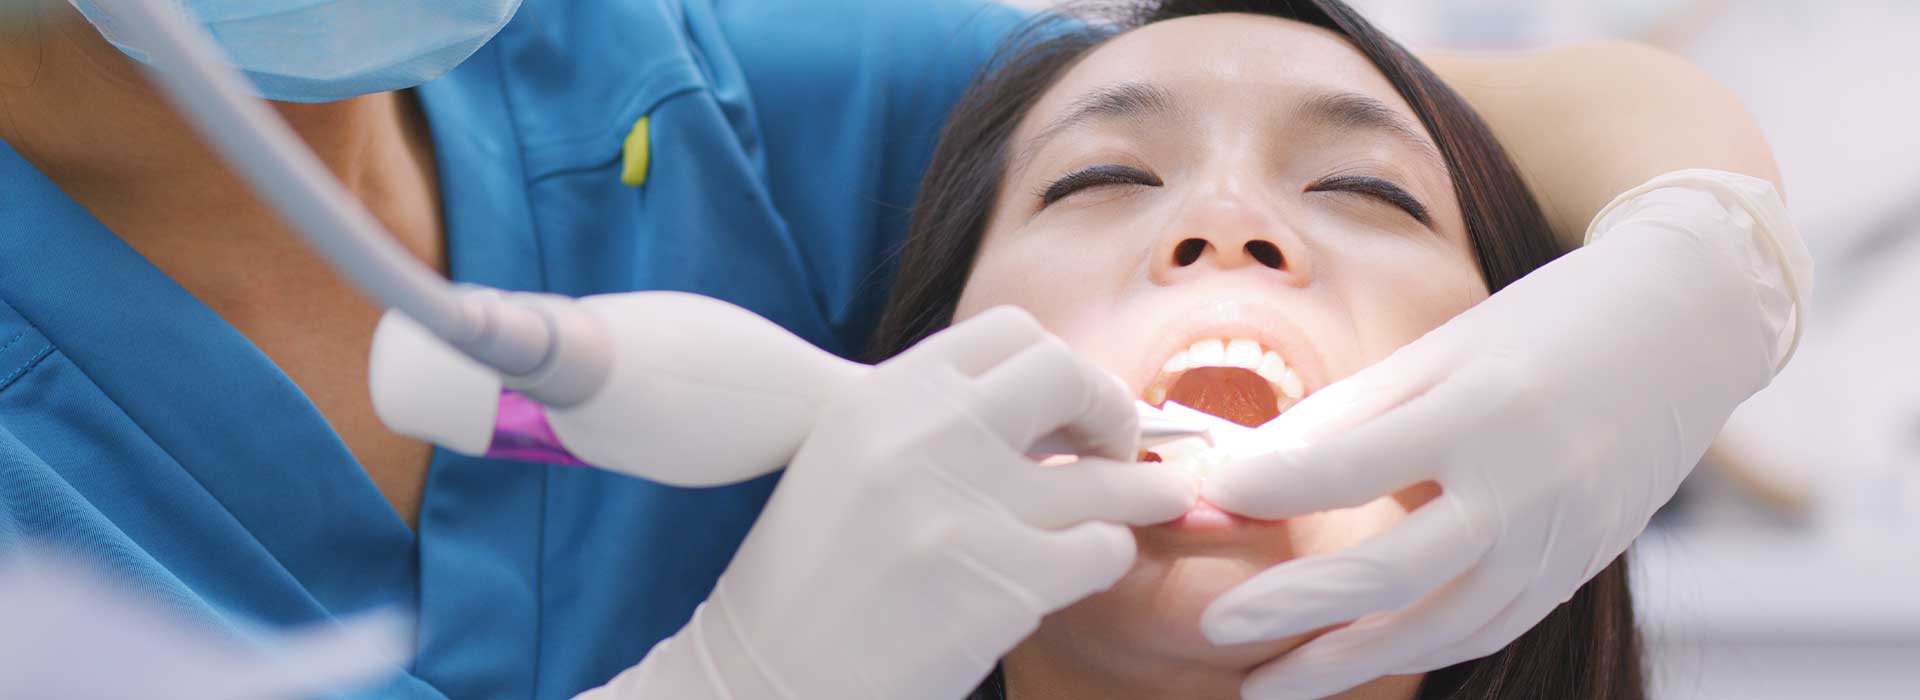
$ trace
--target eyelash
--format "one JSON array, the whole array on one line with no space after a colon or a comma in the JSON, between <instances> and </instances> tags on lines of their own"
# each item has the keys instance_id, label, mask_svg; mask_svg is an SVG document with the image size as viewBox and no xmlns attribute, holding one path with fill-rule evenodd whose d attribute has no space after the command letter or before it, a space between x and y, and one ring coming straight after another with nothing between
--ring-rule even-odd
<instances>
[{"instance_id":1,"label":"eyelash","mask_svg":"<svg viewBox=\"0 0 1920 700\"><path fill-rule=\"evenodd\" d=\"M1122 184L1157 187L1163 184L1157 176L1133 167L1118 165L1099 165L1072 172L1048 184L1034 194L1040 198L1043 208L1081 190L1097 186Z\"/></svg>"},{"instance_id":2,"label":"eyelash","mask_svg":"<svg viewBox=\"0 0 1920 700\"><path fill-rule=\"evenodd\" d=\"M1133 167L1117 165L1099 165L1075 171L1049 183L1035 193L1043 208L1077 192L1091 187L1120 184L1156 187L1164 184L1157 176ZM1431 217L1429 211L1419 200L1391 181L1371 176L1333 176L1317 181L1308 187L1307 191L1330 191L1351 192L1370 196L1399 208L1423 224L1430 225Z\"/></svg>"},{"instance_id":3,"label":"eyelash","mask_svg":"<svg viewBox=\"0 0 1920 700\"><path fill-rule=\"evenodd\" d=\"M1373 197L1399 208L1424 225L1431 225L1431 215L1422 203L1402 188L1387 180L1368 176L1333 176L1318 181L1308 187L1306 191L1334 191L1351 192Z\"/></svg>"}]
</instances>

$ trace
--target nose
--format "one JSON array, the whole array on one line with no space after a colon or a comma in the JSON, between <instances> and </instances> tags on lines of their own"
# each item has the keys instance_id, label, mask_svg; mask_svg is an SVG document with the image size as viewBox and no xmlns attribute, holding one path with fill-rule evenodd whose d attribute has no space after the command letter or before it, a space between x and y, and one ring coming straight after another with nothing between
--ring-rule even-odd
<instances>
[{"instance_id":1,"label":"nose","mask_svg":"<svg viewBox=\"0 0 1920 700\"><path fill-rule=\"evenodd\" d=\"M1291 285L1302 286L1311 278L1310 262L1303 242L1289 231L1278 217L1254 214L1232 204L1209 207L1215 211L1185 218L1159 245L1151 270L1156 282L1167 284L1208 273L1250 268L1267 271Z\"/></svg>"}]
</instances>

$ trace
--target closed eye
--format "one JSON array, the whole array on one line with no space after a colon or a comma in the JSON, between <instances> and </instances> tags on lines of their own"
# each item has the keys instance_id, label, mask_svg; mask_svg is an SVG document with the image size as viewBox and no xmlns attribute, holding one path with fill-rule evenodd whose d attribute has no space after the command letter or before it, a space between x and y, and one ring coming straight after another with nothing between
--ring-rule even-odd
<instances>
[{"instance_id":1,"label":"closed eye","mask_svg":"<svg viewBox=\"0 0 1920 700\"><path fill-rule=\"evenodd\" d=\"M1391 181L1371 176L1338 175L1325 178L1314 183L1307 188L1308 192L1321 191L1349 192L1369 196L1392 205L1404 211L1422 224L1431 228L1432 224L1430 212L1419 200Z\"/></svg>"},{"instance_id":2,"label":"closed eye","mask_svg":"<svg viewBox=\"0 0 1920 700\"><path fill-rule=\"evenodd\" d=\"M1050 183L1034 194L1040 198L1043 208L1063 198L1088 188L1110 185L1133 185L1157 187L1163 184L1157 176L1137 168L1120 165L1098 165L1072 172Z\"/></svg>"}]
</instances>

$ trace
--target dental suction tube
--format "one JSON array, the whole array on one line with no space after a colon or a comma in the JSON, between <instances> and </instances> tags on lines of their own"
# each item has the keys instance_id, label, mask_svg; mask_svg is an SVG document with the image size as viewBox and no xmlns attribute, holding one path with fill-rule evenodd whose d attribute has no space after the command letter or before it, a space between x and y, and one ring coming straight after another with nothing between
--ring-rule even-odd
<instances>
[{"instance_id":1,"label":"dental suction tube","mask_svg":"<svg viewBox=\"0 0 1920 700\"><path fill-rule=\"evenodd\" d=\"M585 400L599 388L607 372L606 350L596 322L562 298L455 286L408 254L335 178L266 102L250 94L247 79L227 61L210 36L176 4L165 0L95 0L96 5L114 16L149 59L142 63L172 104L309 245L376 302L402 312L463 353L504 375L512 387L549 406L567 406Z\"/></svg>"}]
</instances>

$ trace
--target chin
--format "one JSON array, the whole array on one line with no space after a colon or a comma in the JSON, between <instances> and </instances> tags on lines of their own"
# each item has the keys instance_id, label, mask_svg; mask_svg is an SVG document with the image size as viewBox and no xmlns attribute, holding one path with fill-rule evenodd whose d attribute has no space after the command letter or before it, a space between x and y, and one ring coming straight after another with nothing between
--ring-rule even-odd
<instances>
[{"instance_id":1,"label":"chin","mask_svg":"<svg viewBox=\"0 0 1920 700\"><path fill-rule=\"evenodd\" d=\"M1236 542L1192 542L1179 533L1154 532L1165 528L1141 528L1135 531L1142 550L1134 568L1111 588L1053 614L1042 624L1041 635L1053 631L1065 632L1076 645L1129 650L1128 656L1140 655L1221 671L1247 672L1305 642L1311 635L1229 646L1214 646L1201 634L1200 619L1207 606L1221 594L1277 562L1267 543L1287 541L1286 536L1245 537Z\"/></svg>"},{"instance_id":2,"label":"chin","mask_svg":"<svg viewBox=\"0 0 1920 700\"><path fill-rule=\"evenodd\" d=\"M1277 563L1308 554L1335 551L1383 530L1406 515L1406 506L1394 498L1384 498L1356 508L1321 513L1283 521L1257 521L1236 518L1230 527L1185 527L1166 525L1134 529L1140 552L1133 568L1109 590L1092 596L1047 617L1038 633L1085 649L1102 648L1120 652L1120 658L1148 658L1214 670L1246 672L1297 647L1337 625L1276 640L1229 646L1214 646L1200 632L1200 619L1207 606L1221 595Z\"/></svg>"}]
</instances>

